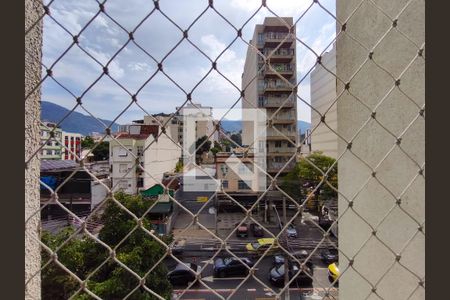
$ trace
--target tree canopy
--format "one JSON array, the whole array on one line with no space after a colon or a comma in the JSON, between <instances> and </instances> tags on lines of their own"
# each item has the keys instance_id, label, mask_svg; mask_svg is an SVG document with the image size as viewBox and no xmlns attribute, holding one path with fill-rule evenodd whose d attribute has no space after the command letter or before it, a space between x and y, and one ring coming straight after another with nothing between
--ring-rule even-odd
<instances>
[{"instance_id":1,"label":"tree canopy","mask_svg":"<svg viewBox=\"0 0 450 300\"><path fill-rule=\"evenodd\" d=\"M337 189L338 188L337 173L337 163L335 164L336 159L322 154L323 153L318 151L312 153L304 158L300 159L292 171L289 172L283 179L281 186L282 189L292 197L297 200L302 200L306 198L309 192L317 187L316 194L320 193L323 197L332 198L336 197L337 194L330 185ZM327 174L326 180L329 184L322 182L323 176L322 172Z\"/></svg>"},{"instance_id":2,"label":"tree canopy","mask_svg":"<svg viewBox=\"0 0 450 300\"><path fill-rule=\"evenodd\" d=\"M117 263L111 259L109 252L106 248L87 236L77 236L71 238L57 253L60 262L83 280L109 257L108 261L99 268L87 282L88 289L103 299L122 299L136 287L140 284L135 277ZM104 227L100 230L99 239L115 250L116 258L140 276L144 276L164 254L165 250L162 245L141 228L136 228L122 243L121 241L136 227L137 223L130 215L111 200L110 201L101 217ZM70 276L56 264L52 262L42 270L42 291L43 299L68 299L79 287L79 283ZM167 269L164 263L159 263L146 278L146 286L159 294L166 299L170 299L171 286L167 279ZM139 218L148 210L154 202L150 200L145 200L140 196L129 195L122 193L118 193L114 196L122 205L132 212ZM68 228L57 234L44 233L41 240L53 250L60 246L73 233L74 229ZM155 297L139 287L128 299L138 300L157 299ZM87 293L81 293L73 299L93 299ZM150 222L144 217L142 226L148 230L152 229ZM47 252L43 251L43 256L42 264L45 265L50 258ZM164 241L169 242L169 238L165 237Z\"/></svg>"}]
</instances>

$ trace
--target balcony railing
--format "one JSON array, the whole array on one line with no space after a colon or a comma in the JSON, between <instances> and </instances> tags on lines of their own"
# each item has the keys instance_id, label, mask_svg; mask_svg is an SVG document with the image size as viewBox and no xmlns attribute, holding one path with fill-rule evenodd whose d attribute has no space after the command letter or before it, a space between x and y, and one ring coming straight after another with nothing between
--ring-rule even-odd
<instances>
[{"instance_id":1,"label":"balcony railing","mask_svg":"<svg viewBox=\"0 0 450 300\"><path fill-rule=\"evenodd\" d=\"M268 162L268 163L267 167L268 171L279 171L283 168L285 169L282 171L289 171L295 167L295 161L292 161L288 163L286 162Z\"/></svg>"},{"instance_id":2,"label":"balcony railing","mask_svg":"<svg viewBox=\"0 0 450 300\"><path fill-rule=\"evenodd\" d=\"M277 108L282 106L284 108L291 108L295 105L295 100L293 96L290 96L289 99L282 97L268 97L261 100L260 99L259 107L270 108Z\"/></svg>"},{"instance_id":3,"label":"balcony railing","mask_svg":"<svg viewBox=\"0 0 450 300\"><path fill-rule=\"evenodd\" d=\"M296 132L294 130L280 129L275 130L274 128L268 128L266 132L266 136L269 137L280 137L281 139L285 139L284 135L285 136L288 137L295 136L296 134Z\"/></svg>"}]
</instances>

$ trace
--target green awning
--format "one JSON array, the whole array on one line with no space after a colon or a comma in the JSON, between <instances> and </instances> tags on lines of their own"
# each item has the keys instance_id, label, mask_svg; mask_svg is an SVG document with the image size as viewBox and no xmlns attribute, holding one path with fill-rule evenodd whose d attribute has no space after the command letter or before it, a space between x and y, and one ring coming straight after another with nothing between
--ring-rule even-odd
<instances>
[{"instance_id":1,"label":"green awning","mask_svg":"<svg viewBox=\"0 0 450 300\"><path fill-rule=\"evenodd\" d=\"M164 188L163 186L159 184L155 184L155 185L146 190L140 192L140 194L144 197L156 197L159 195L164 194ZM174 196L174 192L173 190L169 190L169 195L173 197Z\"/></svg>"},{"instance_id":2,"label":"green awning","mask_svg":"<svg viewBox=\"0 0 450 300\"><path fill-rule=\"evenodd\" d=\"M157 202L152 208L149 213L160 214L167 214L171 212L172 208L172 202Z\"/></svg>"}]
</instances>

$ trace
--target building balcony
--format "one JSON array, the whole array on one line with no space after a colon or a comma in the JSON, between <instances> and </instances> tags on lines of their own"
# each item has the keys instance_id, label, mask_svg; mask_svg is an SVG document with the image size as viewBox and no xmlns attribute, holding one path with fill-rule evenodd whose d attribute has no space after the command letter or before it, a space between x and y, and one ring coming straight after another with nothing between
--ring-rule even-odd
<instances>
[{"instance_id":1,"label":"building balcony","mask_svg":"<svg viewBox=\"0 0 450 300\"><path fill-rule=\"evenodd\" d=\"M268 118L272 120L272 124L289 124L294 123L297 121L296 118L291 115L281 114L279 111L277 114L273 115L268 115Z\"/></svg>"},{"instance_id":2,"label":"building balcony","mask_svg":"<svg viewBox=\"0 0 450 300\"><path fill-rule=\"evenodd\" d=\"M282 106L282 108L293 108L295 104L295 100L294 97L289 97L289 99L288 99L281 97L268 97L261 101L259 107L266 108L278 108Z\"/></svg>"},{"instance_id":3,"label":"building balcony","mask_svg":"<svg viewBox=\"0 0 450 300\"><path fill-rule=\"evenodd\" d=\"M267 171L270 172L278 172L282 170L282 172L288 172L294 168L296 163L295 161L292 161L288 163L287 162L268 162L267 167Z\"/></svg>"},{"instance_id":4,"label":"building balcony","mask_svg":"<svg viewBox=\"0 0 450 300\"><path fill-rule=\"evenodd\" d=\"M296 66L293 64L272 64L271 67L266 66L263 71L263 75L268 76L276 76L281 75L285 77L293 76L294 75L296 70Z\"/></svg>"},{"instance_id":5,"label":"building balcony","mask_svg":"<svg viewBox=\"0 0 450 300\"><path fill-rule=\"evenodd\" d=\"M287 137L291 137L291 138L296 136L296 132L291 130L291 131L285 129L281 130L278 130L278 131L272 128L268 128L266 132L266 139L273 140L287 140Z\"/></svg>"},{"instance_id":6,"label":"building balcony","mask_svg":"<svg viewBox=\"0 0 450 300\"><path fill-rule=\"evenodd\" d=\"M264 87L264 92L292 92L294 89L294 92L296 88L294 84L291 86L285 83L279 83L277 84L265 84Z\"/></svg>"},{"instance_id":7,"label":"building balcony","mask_svg":"<svg viewBox=\"0 0 450 300\"><path fill-rule=\"evenodd\" d=\"M296 148L294 147L276 147L272 146L267 149L267 156L291 156L296 152Z\"/></svg>"},{"instance_id":8,"label":"building balcony","mask_svg":"<svg viewBox=\"0 0 450 300\"><path fill-rule=\"evenodd\" d=\"M276 48L281 42L281 47L290 47L295 40L294 36L288 33L282 32L267 32L264 36L264 46L267 47Z\"/></svg>"},{"instance_id":9,"label":"building balcony","mask_svg":"<svg viewBox=\"0 0 450 300\"><path fill-rule=\"evenodd\" d=\"M284 62L286 63L291 62L295 55L294 49L286 48L280 48L273 52L274 49L266 48L263 52L264 56L269 59L270 62ZM262 57L258 55L258 59L260 63L264 61Z\"/></svg>"}]
</instances>

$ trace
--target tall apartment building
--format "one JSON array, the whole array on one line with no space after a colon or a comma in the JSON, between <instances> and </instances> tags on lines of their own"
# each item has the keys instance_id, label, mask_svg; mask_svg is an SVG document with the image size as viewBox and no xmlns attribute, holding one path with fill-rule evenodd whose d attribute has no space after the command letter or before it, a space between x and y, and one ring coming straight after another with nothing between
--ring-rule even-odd
<instances>
[{"instance_id":1,"label":"tall apartment building","mask_svg":"<svg viewBox=\"0 0 450 300\"><path fill-rule=\"evenodd\" d=\"M330 73L327 69L336 74L336 52L334 47L331 51L325 53L322 57L322 65L317 65L311 73L310 81L311 83L311 105L323 115L326 111L325 121L329 128L321 122L321 118L319 114L312 109L311 118L312 123L311 128L315 128L320 122L320 125L311 133L311 145L312 151L322 151L325 155L337 158L338 154L338 137L330 128L337 131L337 104L332 104L337 95L336 86L336 77Z\"/></svg>"},{"instance_id":2,"label":"tall apartment building","mask_svg":"<svg viewBox=\"0 0 450 300\"><path fill-rule=\"evenodd\" d=\"M185 117L196 119L195 122L195 134L196 140L206 135L211 138L208 139L213 143L218 140L219 135L217 131L215 131L215 123L212 112L212 107L208 106L203 106L198 103L192 104L188 103L180 109L179 107L176 108L177 112L179 109L178 116L180 123L180 133L181 131L180 143L183 144L183 139L184 121Z\"/></svg>"},{"instance_id":3,"label":"tall apartment building","mask_svg":"<svg viewBox=\"0 0 450 300\"><path fill-rule=\"evenodd\" d=\"M275 17L266 17L263 24L256 25L253 37L249 43L263 54L265 58L258 54L253 47L248 47L242 80L242 90L245 90L245 101L242 101L243 114L247 114L246 109L256 108L265 109L268 123L265 150L267 155L266 164L268 173L276 174L287 164L283 172L288 172L295 166L295 160L288 164L288 160L295 155L298 136L297 130L296 77L296 50L295 27L293 27L293 17L282 18L284 22ZM245 121L244 117L242 138L244 145L252 145L255 138L253 131L253 123ZM284 81L290 82L293 86Z\"/></svg>"},{"instance_id":4,"label":"tall apartment building","mask_svg":"<svg viewBox=\"0 0 450 300\"><path fill-rule=\"evenodd\" d=\"M66 148L62 147L61 152L61 159L64 160L76 160L76 156L81 157L81 145L82 135L78 133L71 133L63 131L62 134L62 139L63 143ZM70 151L68 150L66 149L70 149Z\"/></svg>"},{"instance_id":5,"label":"tall apartment building","mask_svg":"<svg viewBox=\"0 0 450 300\"><path fill-rule=\"evenodd\" d=\"M110 140L110 159L112 186L129 194L135 194L142 190L145 190L162 181L165 172L169 172L174 170L176 164L179 160L181 155L181 149L169 139L167 135L163 134L158 137L159 133L160 127L156 125L133 124L128 126L128 131L120 133L115 138L119 141ZM136 156L139 162L146 172L135 166L136 162Z\"/></svg>"},{"instance_id":6,"label":"tall apartment building","mask_svg":"<svg viewBox=\"0 0 450 300\"><path fill-rule=\"evenodd\" d=\"M40 132L41 144L43 147L40 152L40 158L43 160L60 160L62 151L62 129L56 126L57 124L50 122L43 122L43 125L40 126ZM49 140L52 130L53 132L53 138Z\"/></svg>"}]
</instances>

